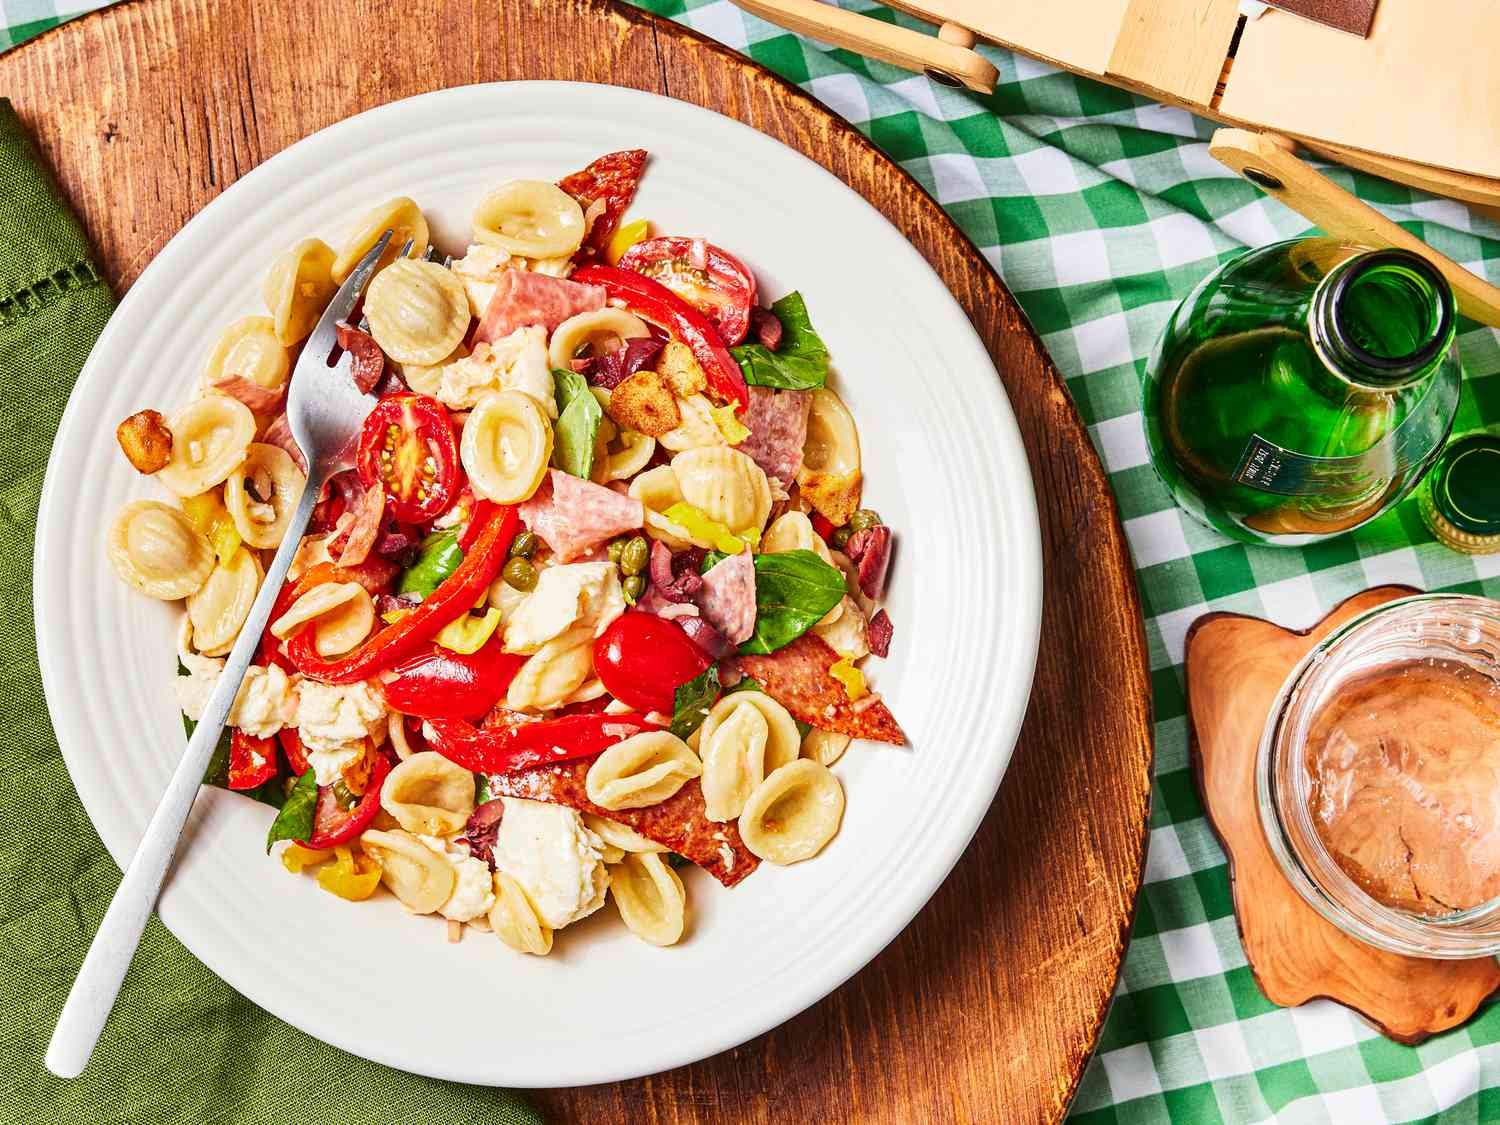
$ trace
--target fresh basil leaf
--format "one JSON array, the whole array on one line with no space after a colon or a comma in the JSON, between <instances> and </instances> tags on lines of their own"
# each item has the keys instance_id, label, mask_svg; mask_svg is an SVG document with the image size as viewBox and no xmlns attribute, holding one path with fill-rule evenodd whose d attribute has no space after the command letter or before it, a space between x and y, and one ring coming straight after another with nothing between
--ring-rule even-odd
<instances>
[{"instance_id":1,"label":"fresh basil leaf","mask_svg":"<svg viewBox=\"0 0 1500 1125\"><path fill-rule=\"evenodd\" d=\"M711 664L703 673L688 682L677 687L675 694L673 715L669 730L679 738L685 739L701 726L709 710L718 699L720 692L720 683L717 665Z\"/></svg>"},{"instance_id":2,"label":"fresh basil leaf","mask_svg":"<svg viewBox=\"0 0 1500 1125\"><path fill-rule=\"evenodd\" d=\"M768 654L786 646L817 623L846 595L846 584L843 572L825 562L811 550L765 553L755 557L757 613L754 634L738 650L747 654Z\"/></svg>"},{"instance_id":3,"label":"fresh basil leaf","mask_svg":"<svg viewBox=\"0 0 1500 1125\"><path fill-rule=\"evenodd\" d=\"M675 852L668 852L666 856L666 861L669 866L675 869L690 865L692 862L687 857Z\"/></svg>"},{"instance_id":4,"label":"fresh basil leaf","mask_svg":"<svg viewBox=\"0 0 1500 1125\"><path fill-rule=\"evenodd\" d=\"M828 369L828 350L812 327L804 301L799 292L793 291L772 304L772 310L784 328L779 350L773 351L760 344L743 344L729 350L739 364L747 384L784 389L807 390L825 385Z\"/></svg>"},{"instance_id":5,"label":"fresh basil leaf","mask_svg":"<svg viewBox=\"0 0 1500 1125\"><path fill-rule=\"evenodd\" d=\"M476 807L487 802L492 799L489 777L487 774L480 773L475 775L476 790L475 795L475 803Z\"/></svg>"},{"instance_id":6,"label":"fresh basil leaf","mask_svg":"<svg viewBox=\"0 0 1500 1125\"><path fill-rule=\"evenodd\" d=\"M309 768L296 782L272 824L267 836L266 847L268 852L274 843L284 840L308 840L312 833L318 793L315 771Z\"/></svg>"},{"instance_id":7,"label":"fresh basil leaf","mask_svg":"<svg viewBox=\"0 0 1500 1125\"><path fill-rule=\"evenodd\" d=\"M595 444L603 413L601 406L590 390L586 379L576 372L554 369L553 374L559 416L554 426L553 464L563 471L586 480L590 478L595 452Z\"/></svg>"},{"instance_id":8,"label":"fresh basil leaf","mask_svg":"<svg viewBox=\"0 0 1500 1125\"><path fill-rule=\"evenodd\" d=\"M421 544L415 562L401 575L397 588L398 594L419 596L424 599L432 594L441 583L454 572L463 561L464 552L458 545L458 534L452 531L441 531L430 536Z\"/></svg>"},{"instance_id":9,"label":"fresh basil leaf","mask_svg":"<svg viewBox=\"0 0 1500 1125\"><path fill-rule=\"evenodd\" d=\"M730 556L722 552L710 550L706 552L700 565L700 575L705 574L715 565Z\"/></svg>"},{"instance_id":10,"label":"fresh basil leaf","mask_svg":"<svg viewBox=\"0 0 1500 1125\"><path fill-rule=\"evenodd\" d=\"M202 783L228 790L228 776L233 734L232 728L226 726L222 731L204 774ZM286 793L282 777L276 776L250 790L231 790L275 808L281 808L286 798ZM186 735L190 739L197 726L196 721L184 714L182 718ZM179 674L187 675L187 671L179 660Z\"/></svg>"}]
</instances>

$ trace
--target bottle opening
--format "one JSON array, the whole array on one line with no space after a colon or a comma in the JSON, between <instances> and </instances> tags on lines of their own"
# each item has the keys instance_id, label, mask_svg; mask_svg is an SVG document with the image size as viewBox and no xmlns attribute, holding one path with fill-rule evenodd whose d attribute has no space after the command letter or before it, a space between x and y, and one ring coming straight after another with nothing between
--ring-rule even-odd
<instances>
[{"instance_id":1,"label":"bottle opening","mask_svg":"<svg viewBox=\"0 0 1500 1125\"><path fill-rule=\"evenodd\" d=\"M1409 251L1392 249L1372 252L1353 259L1336 275L1329 295L1331 338L1335 351L1361 374L1383 381L1405 377L1422 370L1446 350L1453 334L1455 313L1451 290L1445 279L1423 258Z\"/></svg>"}]
</instances>

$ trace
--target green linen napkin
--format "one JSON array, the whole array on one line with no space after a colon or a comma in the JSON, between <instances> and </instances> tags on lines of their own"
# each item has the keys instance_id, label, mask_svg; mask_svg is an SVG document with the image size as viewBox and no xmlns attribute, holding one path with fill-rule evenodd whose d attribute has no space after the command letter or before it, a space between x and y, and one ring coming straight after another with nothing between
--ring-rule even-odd
<instances>
[{"instance_id":1,"label":"green linen napkin","mask_svg":"<svg viewBox=\"0 0 1500 1125\"><path fill-rule=\"evenodd\" d=\"M48 453L72 385L114 306L84 235L7 100L0 100L0 464L0 872L0 1121L151 1122L479 1123L539 1125L541 1119L520 1094L415 1077L351 1056L295 1030L240 996L197 961L153 917L92 1062L81 1078L66 1083L45 1072L44 1049L72 981L120 877L97 836L65 770L49 721L36 658L30 580L35 521Z\"/></svg>"}]
</instances>

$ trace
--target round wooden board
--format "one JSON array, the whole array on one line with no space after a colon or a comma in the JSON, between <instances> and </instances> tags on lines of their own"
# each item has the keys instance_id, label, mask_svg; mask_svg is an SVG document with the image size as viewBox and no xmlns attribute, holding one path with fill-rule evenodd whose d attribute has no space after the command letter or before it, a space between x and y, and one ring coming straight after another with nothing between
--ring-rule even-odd
<instances>
[{"instance_id":1,"label":"round wooden board","mask_svg":"<svg viewBox=\"0 0 1500 1125\"><path fill-rule=\"evenodd\" d=\"M108 276L122 292L185 221L244 173L305 135L372 106L439 88L484 81L538 77L603 82L660 92L734 116L821 162L882 210L938 270L986 340L1018 415L1034 474L1043 532L1047 601L1033 699L1019 747L999 796L969 849L938 894L899 939L853 980L791 1023L725 1054L666 1074L612 1086L538 1092L537 1101L554 1121L757 1122L813 1120L913 1122L1056 1121L1064 1115L1106 1014L1131 924L1147 838L1152 741L1148 664L1136 588L1117 511L1099 462L1058 374L1008 291L977 251L918 185L853 129L793 87L748 60L677 25L601 0L407 1L398 11L358 0L134 0L56 29L0 59L0 87L32 130L97 245Z\"/></svg>"}]
</instances>

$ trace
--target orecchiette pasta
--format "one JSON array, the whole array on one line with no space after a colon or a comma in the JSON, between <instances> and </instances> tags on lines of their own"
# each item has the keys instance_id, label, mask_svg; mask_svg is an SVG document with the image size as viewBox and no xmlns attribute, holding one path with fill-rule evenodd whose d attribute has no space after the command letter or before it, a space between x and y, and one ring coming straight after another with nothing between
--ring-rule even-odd
<instances>
[{"instance_id":1,"label":"orecchiette pasta","mask_svg":"<svg viewBox=\"0 0 1500 1125\"><path fill-rule=\"evenodd\" d=\"M699 760L680 738L665 731L652 731L631 736L606 750L591 764L586 776L586 793L593 803L605 809L618 810L651 806L670 798L688 781L701 775L702 766Z\"/></svg>"},{"instance_id":2,"label":"orecchiette pasta","mask_svg":"<svg viewBox=\"0 0 1500 1125\"><path fill-rule=\"evenodd\" d=\"M310 333L336 289L332 274L335 257L332 248L318 238L302 240L278 257L266 277L263 289L265 302L274 320L275 335L282 345L294 345Z\"/></svg>"},{"instance_id":3,"label":"orecchiette pasta","mask_svg":"<svg viewBox=\"0 0 1500 1125\"><path fill-rule=\"evenodd\" d=\"M707 397L701 394L695 394L677 401L682 420L677 427L662 435L657 439L664 448L676 452L697 448L728 445L713 416L713 405Z\"/></svg>"},{"instance_id":4,"label":"orecchiette pasta","mask_svg":"<svg viewBox=\"0 0 1500 1125\"><path fill-rule=\"evenodd\" d=\"M675 503L685 502L671 465L662 465L639 474L631 483L628 492L629 496L642 502L645 514L644 530L647 535L661 541L674 550L681 550L696 545L708 547L713 544L695 544L688 530L662 514Z\"/></svg>"},{"instance_id":5,"label":"orecchiette pasta","mask_svg":"<svg viewBox=\"0 0 1500 1125\"><path fill-rule=\"evenodd\" d=\"M276 330L276 321L269 317L249 316L236 321L223 330L209 356L204 373L204 388L209 389L219 379L238 377L250 380L269 390L276 390L287 381L290 371L290 356Z\"/></svg>"},{"instance_id":6,"label":"orecchiette pasta","mask_svg":"<svg viewBox=\"0 0 1500 1125\"><path fill-rule=\"evenodd\" d=\"M752 530L760 532L769 514L772 502L769 485L764 471L748 456L730 447L703 447L682 452L673 457L671 466L685 501L736 533Z\"/></svg>"},{"instance_id":7,"label":"orecchiette pasta","mask_svg":"<svg viewBox=\"0 0 1500 1125\"><path fill-rule=\"evenodd\" d=\"M403 829L415 835L446 836L456 832L464 826L474 809L475 787L473 774L434 751L424 751L412 755L391 770L383 783L380 796L381 806L395 818Z\"/></svg>"},{"instance_id":8,"label":"orecchiette pasta","mask_svg":"<svg viewBox=\"0 0 1500 1125\"><path fill-rule=\"evenodd\" d=\"M207 540L191 523L181 511L156 501L134 501L121 510L109 529L107 553L116 571L125 582L148 596L168 601L189 597L202 587L214 569L214 553Z\"/></svg>"},{"instance_id":9,"label":"orecchiette pasta","mask_svg":"<svg viewBox=\"0 0 1500 1125\"><path fill-rule=\"evenodd\" d=\"M242 541L253 547L267 549L278 547L307 480L288 453L279 447L262 443L252 443L243 462L231 472L225 482L224 501Z\"/></svg>"},{"instance_id":10,"label":"orecchiette pasta","mask_svg":"<svg viewBox=\"0 0 1500 1125\"><path fill-rule=\"evenodd\" d=\"M443 370L447 365L469 357L471 353L461 342L455 349L435 365L411 364L398 364L401 376L410 388L420 394L437 397L443 378Z\"/></svg>"},{"instance_id":11,"label":"orecchiette pasta","mask_svg":"<svg viewBox=\"0 0 1500 1125\"><path fill-rule=\"evenodd\" d=\"M845 524L858 506L861 481L861 459L859 441L853 418L839 396L824 386L811 392L811 402L802 468L798 471L798 481L802 494L821 512L837 525Z\"/></svg>"},{"instance_id":12,"label":"orecchiette pasta","mask_svg":"<svg viewBox=\"0 0 1500 1125\"><path fill-rule=\"evenodd\" d=\"M460 458L475 492L481 496L500 503L518 503L527 499L536 491L545 473L552 453L553 431L545 413L532 397L517 391L502 390L486 394L470 413L464 424L460 445Z\"/></svg>"},{"instance_id":13,"label":"orecchiette pasta","mask_svg":"<svg viewBox=\"0 0 1500 1125\"><path fill-rule=\"evenodd\" d=\"M406 259L394 262L374 278L366 293L364 309L373 337L390 359L403 363L435 365L462 343L470 322L468 303L462 284L450 270L435 262Z\"/></svg>"},{"instance_id":14,"label":"orecchiette pasta","mask_svg":"<svg viewBox=\"0 0 1500 1125\"><path fill-rule=\"evenodd\" d=\"M747 690L734 692L723 697L710 709L700 729L700 746L706 750L721 725L742 708L751 708L759 712L766 724L767 732L764 755L764 768L766 775L796 759L800 752L801 736L794 719L784 706L762 691Z\"/></svg>"},{"instance_id":15,"label":"orecchiette pasta","mask_svg":"<svg viewBox=\"0 0 1500 1125\"><path fill-rule=\"evenodd\" d=\"M593 627L581 626L571 629L547 642L522 665L507 690L506 703L511 710L547 710L559 707L591 677L593 669Z\"/></svg>"},{"instance_id":16,"label":"orecchiette pasta","mask_svg":"<svg viewBox=\"0 0 1500 1125\"><path fill-rule=\"evenodd\" d=\"M644 469L654 455L656 442L654 438L636 431L619 429L608 415L610 392L604 388L592 387L591 391L605 412L605 416L600 419L592 477L595 483L605 484L615 480L628 480Z\"/></svg>"},{"instance_id":17,"label":"orecchiette pasta","mask_svg":"<svg viewBox=\"0 0 1500 1125\"><path fill-rule=\"evenodd\" d=\"M638 937L654 945L671 946L680 940L685 929L686 911L685 887L677 874L658 854L627 854L623 861L611 868L610 889L625 925Z\"/></svg>"},{"instance_id":18,"label":"orecchiette pasta","mask_svg":"<svg viewBox=\"0 0 1500 1125\"><path fill-rule=\"evenodd\" d=\"M582 354L597 354L616 346L628 339L645 337L650 334L646 324L638 317L623 309L607 308L580 313L564 321L554 330L549 347L550 362L554 368L567 370L572 359L579 354L581 349L589 349Z\"/></svg>"},{"instance_id":19,"label":"orecchiette pasta","mask_svg":"<svg viewBox=\"0 0 1500 1125\"><path fill-rule=\"evenodd\" d=\"M228 562L217 565L199 589L188 597L187 612L192 625L194 646L205 656L222 656L231 649L254 601L262 574L261 566L254 552L241 546Z\"/></svg>"},{"instance_id":20,"label":"orecchiette pasta","mask_svg":"<svg viewBox=\"0 0 1500 1125\"><path fill-rule=\"evenodd\" d=\"M483 199L474 213L474 237L479 242L499 247L512 254L535 258L547 258L571 254L581 243L586 232L583 212L577 201L553 184L542 181L518 180L502 185Z\"/></svg>"},{"instance_id":21,"label":"orecchiette pasta","mask_svg":"<svg viewBox=\"0 0 1500 1125\"><path fill-rule=\"evenodd\" d=\"M859 660L869 654L867 622L857 603L846 594L839 604L814 628L814 632L824 640L839 656L852 660Z\"/></svg>"},{"instance_id":22,"label":"orecchiette pasta","mask_svg":"<svg viewBox=\"0 0 1500 1125\"><path fill-rule=\"evenodd\" d=\"M372 597L358 582L326 582L315 586L301 595L270 626L270 633L279 639L285 639L310 622L316 622L315 648L321 656L330 657L349 652L369 635L374 625L374 610Z\"/></svg>"},{"instance_id":23,"label":"orecchiette pasta","mask_svg":"<svg viewBox=\"0 0 1500 1125\"><path fill-rule=\"evenodd\" d=\"M764 780L766 743L769 735L768 724L759 709L749 704L735 707L708 738L700 738L700 750L703 767L702 785L707 819L718 822L733 820L739 816L750 793Z\"/></svg>"},{"instance_id":24,"label":"orecchiette pasta","mask_svg":"<svg viewBox=\"0 0 1500 1125\"><path fill-rule=\"evenodd\" d=\"M425 253L429 238L429 229L425 217L415 202L408 197L397 197L375 208L363 217L340 248L331 270L333 282L342 284L369 250L373 248L387 229L394 232L381 256L378 269L387 266L397 258L408 241L412 243L411 255L419 257Z\"/></svg>"},{"instance_id":25,"label":"orecchiette pasta","mask_svg":"<svg viewBox=\"0 0 1500 1125\"><path fill-rule=\"evenodd\" d=\"M826 766L808 758L800 758L771 772L749 797L738 822L741 837L748 850L763 860L780 865L795 863L816 856L838 831L845 803L842 787Z\"/></svg>"},{"instance_id":26,"label":"orecchiette pasta","mask_svg":"<svg viewBox=\"0 0 1500 1125\"><path fill-rule=\"evenodd\" d=\"M488 916L490 926L503 943L518 952L541 956L548 954L553 946L553 931L540 919L534 906L521 886L507 874L498 870L494 877L495 901Z\"/></svg>"},{"instance_id":27,"label":"orecchiette pasta","mask_svg":"<svg viewBox=\"0 0 1500 1125\"><path fill-rule=\"evenodd\" d=\"M254 415L240 401L221 395L208 395L181 408L169 419L168 426L173 436L171 460L156 476L164 485L180 496L193 496L208 491L223 482L244 459L255 434L256 426Z\"/></svg>"},{"instance_id":28,"label":"orecchiette pasta","mask_svg":"<svg viewBox=\"0 0 1500 1125\"><path fill-rule=\"evenodd\" d=\"M441 856L403 829L367 830L360 837L361 848L381 864L381 880L409 911L418 914L427 914L439 910L453 893L456 880L454 868Z\"/></svg>"},{"instance_id":29,"label":"orecchiette pasta","mask_svg":"<svg viewBox=\"0 0 1500 1125\"><path fill-rule=\"evenodd\" d=\"M586 826L597 834L605 843L628 853L663 853L669 850L666 846L657 843L647 838L628 826L616 821L586 813L582 817Z\"/></svg>"},{"instance_id":30,"label":"orecchiette pasta","mask_svg":"<svg viewBox=\"0 0 1500 1125\"><path fill-rule=\"evenodd\" d=\"M849 735L814 728L809 730L802 743L802 756L825 766L830 766L840 759L852 741Z\"/></svg>"},{"instance_id":31,"label":"orecchiette pasta","mask_svg":"<svg viewBox=\"0 0 1500 1125\"><path fill-rule=\"evenodd\" d=\"M405 716L392 710L387 716L387 736L399 759L404 762L414 756L415 752L409 741L406 729Z\"/></svg>"}]
</instances>

